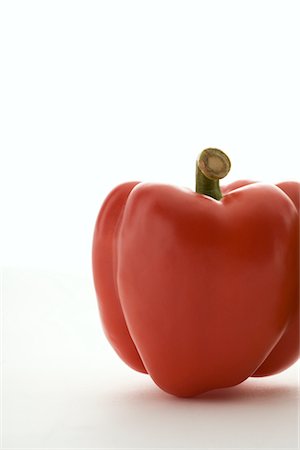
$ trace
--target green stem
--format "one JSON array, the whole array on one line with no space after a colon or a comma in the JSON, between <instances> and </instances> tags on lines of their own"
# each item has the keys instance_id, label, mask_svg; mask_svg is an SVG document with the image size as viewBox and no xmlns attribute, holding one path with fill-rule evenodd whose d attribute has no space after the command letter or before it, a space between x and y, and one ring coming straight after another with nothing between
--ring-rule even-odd
<instances>
[{"instance_id":1,"label":"green stem","mask_svg":"<svg viewBox=\"0 0 300 450\"><path fill-rule=\"evenodd\" d=\"M196 193L203 194L218 200L222 199L222 195L219 184L219 180L225 177L229 172L231 165L229 158L225 153L218 149L213 148L209 148L202 151L197 160L196 165Z\"/></svg>"}]
</instances>

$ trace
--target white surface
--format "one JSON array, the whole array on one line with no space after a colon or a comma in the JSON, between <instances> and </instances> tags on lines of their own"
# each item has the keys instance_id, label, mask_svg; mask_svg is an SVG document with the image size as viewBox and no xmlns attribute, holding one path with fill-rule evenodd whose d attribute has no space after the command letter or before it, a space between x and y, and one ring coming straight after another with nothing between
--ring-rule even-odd
<instances>
[{"instance_id":1,"label":"white surface","mask_svg":"<svg viewBox=\"0 0 300 450\"><path fill-rule=\"evenodd\" d=\"M148 376L133 371L120 361L104 338L101 328L91 279L68 274L11 269L5 269L3 276L3 305L4 328L2 347L3 351L2 387L3 399L3 448L26 448L30 449L61 448L148 448L298 448L298 364L279 375L263 379L251 379L234 388L212 392L196 399L178 399L159 390Z\"/></svg>"}]
</instances>

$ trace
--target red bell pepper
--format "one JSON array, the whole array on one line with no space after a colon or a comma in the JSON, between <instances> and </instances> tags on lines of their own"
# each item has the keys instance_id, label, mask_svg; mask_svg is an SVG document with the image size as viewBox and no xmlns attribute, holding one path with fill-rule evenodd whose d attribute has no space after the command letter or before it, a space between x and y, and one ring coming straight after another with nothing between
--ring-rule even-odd
<instances>
[{"instance_id":1,"label":"red bell pepper","mask_svg":"<svg viewBox=\"0 0 300 450\"><path fill-rule=\"evenodd\" d=\"M134 182L125 183L114 189L104 202L97 219L94 233L92 257L94 280L102 322L108 339L121 358L134 369L149 374L157 385L168 393L185 397L197 395L209 390L237 385L249 377L269 375L283 370L296 361L299 355L299 184L288 182L276 186L246 181L237 182L220 190L219 180L225 176L230 168L230 161L224 153L216 149L205 149L197 160L196 191L165 185Z\"/></svg>"}]
</instances>

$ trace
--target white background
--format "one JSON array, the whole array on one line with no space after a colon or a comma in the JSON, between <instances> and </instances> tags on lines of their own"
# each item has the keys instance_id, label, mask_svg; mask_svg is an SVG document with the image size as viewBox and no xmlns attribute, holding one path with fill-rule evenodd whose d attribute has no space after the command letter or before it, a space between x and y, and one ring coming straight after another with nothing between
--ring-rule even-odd
<instances>
[{"instance_id":1,"label":"white background","mask_svg":"<svg viewBox=\"0 0 300 450\"><path fill-rule=\"evenodd\" d=\"M0 179L1 213L2 315L3 397L2 448L118 448L122 447L239 448L297 448L297 365L280 375L264 380L250 380L234 390L211 394L200 401L179 401L158 391L148 378L125 367L104 339L99 322L91 276L91 243L94 223L102 201L115 185L127 180L139 180L165 182L193 188L195 158L204 147L213 146L226 150L232 161L232 170L226 179L249 178L271 182L299 178L299 33L299 1L63 1L10 1L0 3L1 174Z\"/></svg>"}]
</instances>

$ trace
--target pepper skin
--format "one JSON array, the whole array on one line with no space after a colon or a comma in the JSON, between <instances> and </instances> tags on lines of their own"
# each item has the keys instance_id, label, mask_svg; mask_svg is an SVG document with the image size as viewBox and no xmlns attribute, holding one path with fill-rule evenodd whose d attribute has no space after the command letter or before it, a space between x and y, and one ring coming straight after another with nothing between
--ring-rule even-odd
<instances>
[{"instance_id":1,"label":"pepper skin","mask_svg":"<svg viewBox=\"0 0 300 450\"><path fill-rule=\"evenodd\" d=\"M166 392L182 397L196 396L209 390L237 385L251 376L259 376L280 371L295 361L295 355L285 358L285 348L293 345L295 336L285 337L297 314L298 296L298 235L299 217L293 201L279 187L258 183L250 184L224 192L220 200L185 189L166 185L132 182L118 186L106 199L99 213L94 232L92 257L94 280L102 322L108 339L121 358L134 369L149 374L157 385ZM279 349L282 339L284 350Z\"/></svg>"},{"instance_id":2,"label":"pepper skin","mask_svg":"<svg viewBox=\"0 0 300 450\"><path fill-rule=\"evenodd\" d=\"M269 355L259 368L253 374L254 377L272 375L280 372L286 369L298 360L300 355L300 336L299 321L300 317L299 304L299 277L297 277L297 283L294 290L294 301L295 307L294 311L291 315L289 323L284 333ZM299 214L300 208L300 183L294 181L280 182L277 185L293 202ZM246 180L240 180L225 186L222 190L223 194L225 194L240 187L254 183L254 181ZM294 271L299 274L299 251L297 251L295 255L296 261ZM299 232L298 235L298 241L295 248L299 250Z\"/></svg>"}]
</instances>

